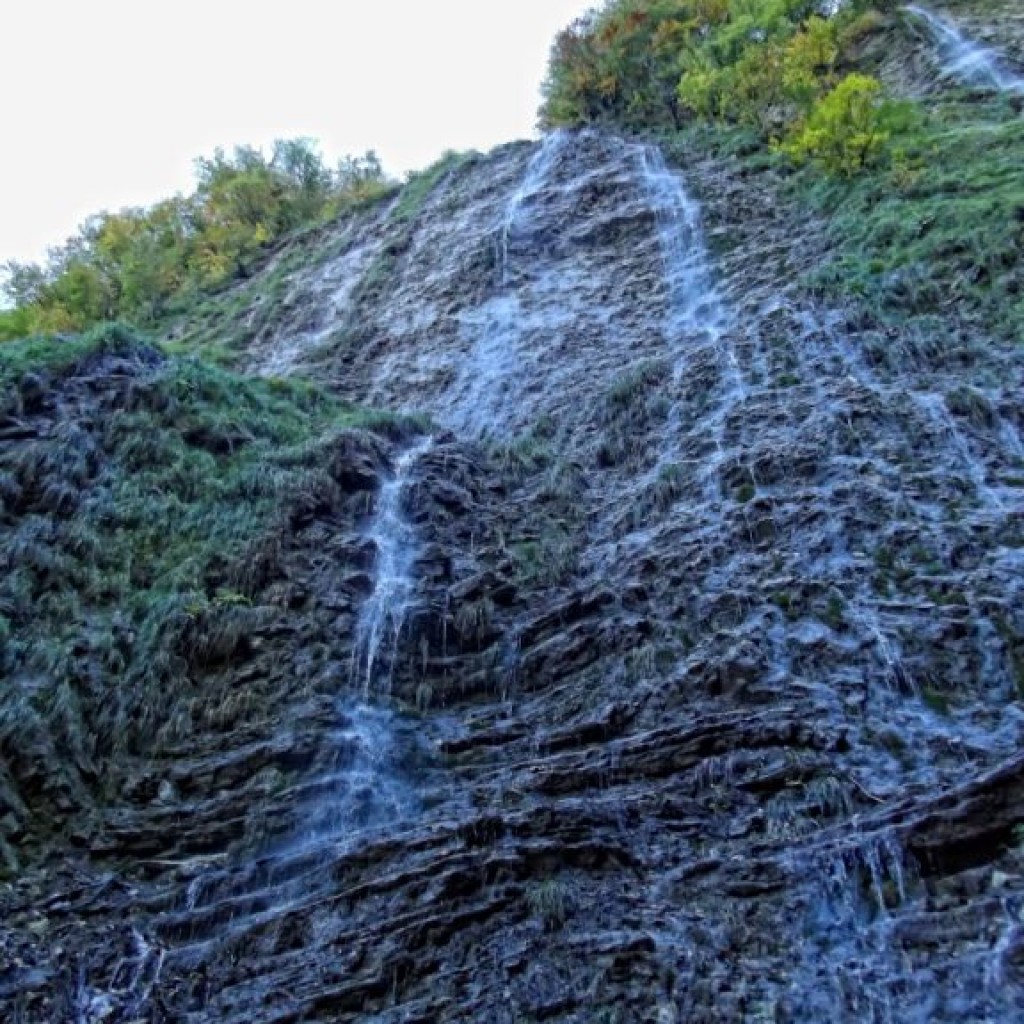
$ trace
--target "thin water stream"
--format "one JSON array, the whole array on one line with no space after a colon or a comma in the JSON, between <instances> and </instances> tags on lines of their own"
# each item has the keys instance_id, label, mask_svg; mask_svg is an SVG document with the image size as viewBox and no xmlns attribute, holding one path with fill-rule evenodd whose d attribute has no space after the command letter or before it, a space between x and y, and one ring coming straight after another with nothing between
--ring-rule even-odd
<instances>
[{"instance_id":1,"label":"thin water stream","mask_svg":"<svg viewBox=\"0 0 1024 1024\"><path fill-rule=\"evenodd\" d=\"M699 204L685 189L679 175L669 169L659 148L641 145L636 152L641 185L654 215L668 296L668 307L663 329L671 355L674 399L669 409L666 441L651 475L656 478L668 463L680 459L682 393L688 375L694 372L694 359L704 350L710 350L717 369L717 386L701 422L701 431L711 437L711 450L705 454L700 475L704 503L714 506L721 502L719 471L726 455L725 433L729 415L748 398L748 390L731 338L732 320L714 279L702 228Z\"/></svg>"},{"instance_id":2,"label":"thin water stream","mask_svg":"<svg viewBox=\"0 0 1024 1024\"><path fill-rule=\"evenodd\" d=\"M515 384L521 373L522 354L520 350L524 319L523 303L516 285L515 248L529 233L532 221L531 206L545 190L551 174L565 148L569 136L566 132L556 131L545 136L528 163L524 176L502 210L494 241L498 291L478 307L460 314L460 333L469 340L469 348L458 369L452 398L442 417L447 424L464 435L483 437L492 432L503 420L508 410L515 402Z\"/></svg>"},{"instance_id":3,"label":"thin water stream","mask_svg":"<svg viewBox=\"0 0 1024 1024\"><path fill-rule=\"evenodd\" d=\"M642 184L654 214L669 296L665 331L678 362L677 372L684 372L687 351L703 341L723 347L723 354L729 366L738 373L737 363L725 337L729 322L723 301L714 282L702 229L699 203L686 192L679 176L668 168L660 149L646 144L637 150L637 160Z\"/></svg>"},{"instance_id":4,"label":"thin water stream","mask_svg":"<svg viewBox=\"0 0 1024 1024\"><path fill-rule=\"evenodd\" d=\"M415 562L418 542L404 507L418 461L429 451L434 439L425 436L404 450L394 461L392 473L380 488L376 509L366 532L377 548L373 591L364 603L357 625L354 661L348 688L337 697L337 723L326 738L330 753L325 767L287 792L283 828L267 821L267 832L277 836L251 859L198 875L189 885L184 906L163 925L168 936L184 943L176 953L186 957L244 934L324 895L333 883L328 865L339 849L348 847L372 830L394 826L416 810L418 797L409 779L409 764L418 763L423 751L417 731L401 721L386 703L404 626L416 602Z\"/></svg>"},{"instance_id":5,"label":"thin water stream","mask_svg":"<svg viewBox=\"0 0 1024 1024\"><path fill-rule=\"evenodd\" d=\"M387 693L402 631L415 600L416 581L412 572L417 549L415 530L406 517L403 505L412 472L420 458L429 450L433 443L431 437L425 437L404 451L395 461L393 474L381 487L376 510L368 533L377 550L374 589L362 608L357 629L355 683L361 687L364 699L369 699L379 677L383 674L382 693Z\"/></svg>"},{"instance_id":6,"label":"thin water stream","mask_svg":"<svg viewBox=\"0 0 1024 1024\"><path fill-rule=\"evenodd\" d=\"M906 10L924 23L935 40L943 61L942 70L946 76L969 85L1005 92L1024 94L1024 77L1015 74L1006 68L998 54L970 39L950 21L921 6L908 4Z\"/></svg>"},{"instance_id":7,"label":"thin water stream","mask_svg":"<svg viewBox=\"0 0 1024 1024\"><path fill-rule=\"evenodd\" d=\"M525 175L504 209L496 245L499 284L504 288L508 286L513 269L510 247L514 240L516 232L529 224L528 204L544 189L551 172L561 155L570 136L564 130L557 130L544 136L541 144L529 162Z\"/></svg>"}]
</instances>

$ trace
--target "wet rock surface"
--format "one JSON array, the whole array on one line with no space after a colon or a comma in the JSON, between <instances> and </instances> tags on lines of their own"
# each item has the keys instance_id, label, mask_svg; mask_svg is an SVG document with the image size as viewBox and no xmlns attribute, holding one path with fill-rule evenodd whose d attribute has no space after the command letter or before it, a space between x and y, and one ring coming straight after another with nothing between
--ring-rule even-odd
<instances>
[{"instance_id":1,"label":"wet rock surface","mask_svg":"<svg viewBox=\"0 0 1024 1024\"><path fill-rule=\"evenodd\" d=\"M429 194L411 224L381 218L367 237L340 236L332 272L316 266L290 282L295 315L340 340L298 349L290 327L254 348L253 370L312 365L352 398L431 415L434 441L403 462L415 440L354 432L335 450L333 499L302 506L263 587L274 614L228 664L195 679L199 691L253 695L203 717L176 750L115 767L118 785L39 834L31 861L0 887L0 1002L13 1020L156 1021L946 1021L1011 1020L1024 1009L1024 708L1024 467L1021 352L940 321L880 328L865 311L824 309L800 287L802 270L828 253L823 234L777 200L770 183L687 153L682 177L642 143L590 133L506 148L453 169ZM411 552L406 613L368 682L359 669L358 617L380 582L382 544L371 537L388 492Z\"/></svg>"}]
</instances>

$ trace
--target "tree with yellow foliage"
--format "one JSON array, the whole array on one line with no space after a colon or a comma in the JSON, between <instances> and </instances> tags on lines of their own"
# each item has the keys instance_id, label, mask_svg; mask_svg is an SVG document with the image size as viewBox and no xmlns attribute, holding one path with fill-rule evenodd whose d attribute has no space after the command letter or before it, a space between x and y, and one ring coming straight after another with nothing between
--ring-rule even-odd
<instances>
[{"instance_id":1,"label":"tree with yellow foliage","mask_svg":"<svg viewBox=\"0 0 1024 1024\"><path fill-rule=\"evenodd\" d=\"M876 79L860 74L850 74L816 104L805 119L796 126L782 150L798 162L813 161L830 173L847 177L858 173L879 159L890 136L886 126L887 112L881 85Z\"/></svg>"},{"instance_id":2,"label":"tree with yellow foliage","mask_svg":"<svg viewBox=\"0 0 1024 1024\"><path fill-rule=\"evenodd\" d=\"M65 245L53 251L45 267L9 263L4 291L16 309L0 313L0 341L34 332L55 333L78 331L102 320L125 319L144 326L156 322L176 299L193 291L213 288L250 269L262 250L287 232L336 214L346 206L371 199L388 187L380 162L373 153L342 161L336 173L325 166L310 139L277 141L269 159L258 148L238 147L230 157L222 151L196 162L197 186L191 196L171 198L148 209L132 209L92 217Z\"/></svg>"}]
</instances>

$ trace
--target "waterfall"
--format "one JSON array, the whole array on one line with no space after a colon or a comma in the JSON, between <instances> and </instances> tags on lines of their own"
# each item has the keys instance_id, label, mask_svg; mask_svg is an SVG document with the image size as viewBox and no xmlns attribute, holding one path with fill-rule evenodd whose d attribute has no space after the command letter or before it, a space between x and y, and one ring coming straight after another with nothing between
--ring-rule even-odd
<instances>
[{"instance_id":1,"label":"waterfall","mask_svg":"<svg viewBox=\"0 0 1024 1024\"><path fill-rule=\"evenodd\" d=\"M546 136L528 163L524 176L504 207L496 233L495 254L499 291L477 308L464 311L459 318L462 333L470 339L470 347L460 364L444 418L447 425L462 434L485 436L509 407L509 389L514 386L520 365L520 342L524 313L521 299L512 286L512 248L517 233L524 233L530 224L529 205L543 190L563 150L568 135L560 130Z\"/></svg>"},{"instance_id":2,"label":"waterfall","mask_svg":"<svg viewBox=\"0 0 1024 1024\"><path fill-rule=\"evenodd\" d=\"M701 225L699 204L685 190L679 176L671 172L658 148L646 145L636 149L640 178L648 205L654 214L668 297L664 331L673 360L673 383L678 393L691 369L691 357L704 346L712 350L720 370L716 401L707 414L703 428L709 432L714 449L705 460L702 472L702 488L706 502L717 505L721 497L717 474L725 456L725 428L730 413L747 398L747 387L730 338L731 318L714 280ZM669 411L668 444L654 471L659 472L665 463L676 456L672 446L672 435L679 433L680 403L676 400Z\"/></svg>"},{"instance_id":3,"label":"waterfall","mask_svg":"<svg viewBox=\"0 0 1024 1024\"><path fill-rule=\"evenodd\" d=\"M484 437L499 419L507 403L507 393L515 381L520 358L519 344L522 310L518 297L506 291L487 300L478 310L468 311L461 316L463 331L472 337L472 346L459 366L457 384L458 397L446 415L446 422L458 432L472 436Z\"/></svg>"},{"instance_id":4,"label":"waterfall","mask_svg":"<svg viewBox=\"0 0 1024 1024\"><path fill-rule=\"evenodd\" d=\"M986 510L999 517L1004 513L1005 507L1002 501L988 484L984 463L974 455L954 421L944 398L938 394L927 393L913 396L915 403L936 435L947 442L952 454L956 456L974 487L979 501Z\"/></svg>"},{"instance_id":5,"label":"waterfall","mask_svg":"<svg viewBox=\"0 0 1024 1024\"><path fill-rule=\"evenodd\" d=\"M364 604L357 626L353 679L358 692L339 698L336 723L326 735L326 757L322 756L320 770L295 785L289 796L290 811L281 822L268 822L262 850L254 857L227 868L201 873L189 884L184 906L161 923L164 935L184 943L174 951L176 956L200 955L205 947L238 938L292 910L308 905L331 890L335 880L326 867L338 851L369 831L401 821L419 805L404 762L414 753L423 770L417 731L404 725L389 708L370 704L371 691L386 667L389 684L403 625L415 602L416 534L404 514L403 503L412 470L434 441L427 436L404 450L395 461L393 474L381 487L376 512L368 532L377 549L374 589Z\"/></svg>"},{"instance_id":6,"label":"waterfall","mask_svg":"<svg viewBox=\"0 0 1024 1024\"><path fill-rule=\"evenodd\" d=\"M638 151L641 179L650 206L654 213L668 294L668 312L664 329L676 361L676 378L684 372L687 352L697 345L709 344L715 348L721 362L723 377L739 398L746 398L746 388L738 362L729 338L730 321L725 304L714 281L701 223L699 204L685 190L679 177L668 168L660 151L654 146L641 146Z\"/></svg>"},{"instance_id":7,"label":"waterfall","mask_svg":"<svg viewBox=\"0 0 1024 1024\"><path fill-rule=\"evenodd\" d=\"M641 177L649 203L655 215L658 237L669 295L669 311L665 330L672 344L684 339L692 341L694 334L718 342L727 327L724 305L713 282L700 219L699 205L684 189L678 176L669 170L660 151L654 146L642 146L638 151Z\"/></svg>"},{"instance_id":8,"label":"waterfall","mask_svg":"<svg viewBox=\"0 0 1024 1024\"><path fill-rule=\"evenodd\" d=\"M389 709L360 704L339 710L339 724L325 736L334 749L333 757L321 771L294 786L288 793L290 806L280 821L269 819L264 823L270 835L261 849L233 864L202 871L187 886L184 903L158 921L158 933L173 944L169 955L177 961L202 960L210 948L245 940L254 931L329 896L336 883L330 867L339 854L376 830L394 827L419 809L418 791L409 784L409 757L422 767L423 753L415 729L402 723Z\"/></svg>"},{"instance_id":9,"label":"waterfall","mask_svg":"<svg viewBox=\"0 0 1024 1024\"><path fill-rule=\"evenodd\" d=\"M847 1008L852 1004L861 1012L857 1019L885 1024L898 1020L920 1024L936 1019L934 993L927 972L912 967L902 958L891 912L907 902L909 889L916 884L917 870L898 838L892 832L860 836L855 833L841 848L813 853L802 852L791 859L791 869L812 880L812 895L803 909L803 937L794 952L794 999L801 1012L815 1020L847 1020ZM909 996L913 1011L899 996Z\"/></svg>"},{"instance_id":10,"label":"waterfall","mask_svg":"<svg viewBox=\"0 0 1024 1024\"><path fill-rule=\"evenodd\" d=\"M415 580L412 573L416 552L416 534L405 517L402 505L411 470L432 445L432 438L426 437L407 449L395 460L394 475L381 486L377 510L368 533L377 550L374 589L364 605L358 621L355 656L364 698L369 696L376 675L381 654L388 660L389 681L402 628L415 600Z\"/></svg>"},{"instance_id":11,"label":"waterfall","mask_svg":"<svg viewBox=\"0 0 1024 1024\"><path fill-rule=\"evenodd\" d=\"M1024 94L1024 78L1014 74L1003 67L997 55L990 50L967 38L955 25L926 9L916 5L907 5L906 11L922 20L937 43L944 62L942 70L944 74L968 84L1000 91Z\"/></svg>"},{"instance_id":12,"label":"waterfall","mask_svg":"<svg viewBox=\"0 0 1024 1024\"><path fill-rule=\"evenodd\" d=\"M518 226L529 219L524 214L524 207L543 187L564 146L567 135L562 129L545 135L541 144L529 162L525 175L505 207L498 235L496 250L499 282L503 288L509 283L510 269L510 242Z\"/></svg>"},{"instance_id":13,"label":"waterfall","mask_svg":"<svg viewBox=\"0 0 1024 1024\"><path fill-rule=\"evenodd\" d=\"M322 318L312 324L294 325L265 356L258 367L258 373L264 377L283 376L293 372L303 358L318 351L344 323L351 310L352 299L359 283L380 251L379 236L372 235L367 239L358 238L353 228L345 237L345 250L338 256L328 261L314 274L293 286L281 304L284 309L300 308L307 303L314 302L323 312Z\"/></svg>"}]
</instances>

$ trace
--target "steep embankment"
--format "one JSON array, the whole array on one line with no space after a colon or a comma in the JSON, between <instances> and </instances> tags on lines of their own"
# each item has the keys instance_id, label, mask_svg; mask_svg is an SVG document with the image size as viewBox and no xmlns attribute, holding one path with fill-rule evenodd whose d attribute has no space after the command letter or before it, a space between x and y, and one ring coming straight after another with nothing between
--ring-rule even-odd
<instances>
[{"instance_id":1,"label":"steep embankment","mask_svg":"<svg viewBox=\"0 0 1024 1024\"><path fill-rule=\"evenodd\" d=\"M177 597L152 652L177 658L153 685L164 702L153 733L92 747L67 767L57 715L3 734L6 848L27 860L2 889L0 1003L25 1020L428 1021L1009 1020L1023 1007L1024 638L1024 356L1000 325L984 330L984 304L899 305L899 282L877 272L888 307L821 285L849 254L768 160L708 155L685 136L670 149L677 171L649 144L588 130L446 162L399 195L283 250L267 269L177 327L177 344L221 347L253 372L245 381L124 342L17 383L18 407L4 408L4 526L35 543L31 586L79 595L47 613L68 621L65 690L90 709L153 657L114 611L131 591L156 584ZM140 470L134 438L147 438L144 463L174 471L144 482L155 530L110 569L130 579L111 591L74 575L74 537L39 538L38 518L78 507L53 480L92 500ZM371 420L280 374L311 375L345 397L431 417L429 442L419 421ZM48 711L56 670L40 659L21 661L15 689L32 712ZM61 427L73 415L92 443L88 473L63 465ZM83 645L102 613L125 663L120 670ZM215 532L256 494L268 498L257 521ZM130 528L99 513L89 523L102 549ZM201 537L202 564L173 572ZM27 637L30 603L11 617Z\"/></svg>"},{"instance_id":2,"label":"steep embankment","mask_svg":"<svg viewBox=\"0 0 1024 1024\"><path fill-rule=\"evenodd\" d=\"M862 67L876 73L900 95L948 99L949 89L957 87L976 88L985 91L1001 85L1018 94L1016 81L1024 70L1024 20L1017 5L996 0L948 0L943 3L893 5L887 16L875 19L873 25L867 25L859 44L852 49L851 57Z\"/></svg>"}]
</instances>

